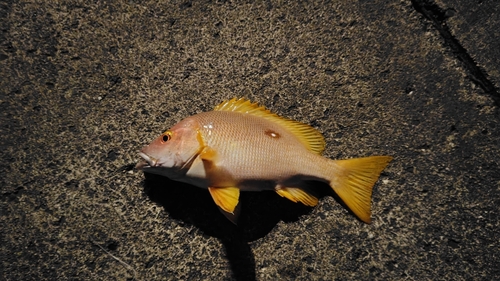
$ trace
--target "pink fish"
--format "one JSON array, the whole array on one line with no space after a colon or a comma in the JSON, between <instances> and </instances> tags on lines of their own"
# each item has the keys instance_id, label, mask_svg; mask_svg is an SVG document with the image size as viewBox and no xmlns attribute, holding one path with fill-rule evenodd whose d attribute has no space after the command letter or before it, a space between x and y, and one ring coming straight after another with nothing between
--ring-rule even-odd
<instances>
[{"instance_id":1,"label":"pink fish","mask_svg":"<svg viewBox=\"0 0 500 281\"><path fill-rule=\"evenodd\" d=\"M327 183L359 219L367 223L371 222L371 199L372 189L382 171L393 158L389 156L375 156L344 160L332 160L321 156L325 143L323 136L317 130L306 124L280 117L263 107L244 99L232 99L219 105L212 111L198 114L185 118L141 150L139 154L143 159L135 167L146 172L165 176L173 180L188 183L208 190L215 203L226 217L235 223L240 191L252 191L273 190L282 197L311 206L317 205L318 199L307 192L306 181L315 181Z\"/></svg>"}]
</instances>

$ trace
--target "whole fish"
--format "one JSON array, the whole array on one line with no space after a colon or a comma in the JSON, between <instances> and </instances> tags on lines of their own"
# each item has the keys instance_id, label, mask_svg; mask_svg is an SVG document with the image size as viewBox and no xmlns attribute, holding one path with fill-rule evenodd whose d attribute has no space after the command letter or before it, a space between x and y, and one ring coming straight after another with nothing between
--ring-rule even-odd
<instances>
[{"instance_id":1,"label":"whole fish","mask_svg":"<svg viewBox=\"0 0 500 281\"><path fill-rule=\"evenodd\" d=\"M320 132L308 125L280 117L263 107L244 99L234 98L215 107L213 111L200 113L184 119L168 130L139 152L142 159L135 167L146 172L161 175L176 181L185 182L208 190L217 206L232 222L236 223L240 191L252 191L273 190L282 197L311 206L317 205L318 199L307 192L310 180L327 183L359 219L367 223L371 222L371 212L370 207L372 188L382 171L393 158L389 156L376 156L344 160L333 160L320 156L326 144Z\"/></svg>"}]
</instances>

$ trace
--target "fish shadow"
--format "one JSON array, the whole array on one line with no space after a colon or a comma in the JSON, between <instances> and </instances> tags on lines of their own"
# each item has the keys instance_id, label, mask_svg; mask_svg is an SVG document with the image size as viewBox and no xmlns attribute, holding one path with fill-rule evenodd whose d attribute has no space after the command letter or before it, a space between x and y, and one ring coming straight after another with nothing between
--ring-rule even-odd
<instances>
[{"instance_id":1,"label":"fish shadow","mask_svg":"<svg viewBox=\"0 0 500 281\"><path fill-rule=\"evenodd\" d=\"M171 180L166 177L145 173L144 191L150 200L163 207L172 218L186 224L190 224L201 230L204 234L218 238L224 246L227 258L230 264L235 280L256 280L255 265L255 259L248 243L263 237L269 233L279 221L290 222L298 221L300 217L311 212L312 208L299 203L295 203L283 198L271 191L255 192L241 192L240 197L241 211L237 225L232 224L219 210L216 206L208 191L191 185ZM328 187L317 189L315 193L319 198L332 193Z\"/></svg>"}]
</instances>

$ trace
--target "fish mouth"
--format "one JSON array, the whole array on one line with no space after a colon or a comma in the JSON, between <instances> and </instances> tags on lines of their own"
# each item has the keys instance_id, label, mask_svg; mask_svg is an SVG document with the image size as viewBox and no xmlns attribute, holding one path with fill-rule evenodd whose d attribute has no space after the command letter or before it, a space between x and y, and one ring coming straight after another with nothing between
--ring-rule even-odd
<instances>
[{"instance_id":1,"label":"fish mouth","mask_svg":"<svg viewBox=\"0 0 500 281\"><path fill-rule=\"evenodd\" d=\"M135 167L136 169L141 170L157 166L157 162L158 160L142 152L140 152L138 153L142 160L137 163Z\"/></svg>"}]
</instances>

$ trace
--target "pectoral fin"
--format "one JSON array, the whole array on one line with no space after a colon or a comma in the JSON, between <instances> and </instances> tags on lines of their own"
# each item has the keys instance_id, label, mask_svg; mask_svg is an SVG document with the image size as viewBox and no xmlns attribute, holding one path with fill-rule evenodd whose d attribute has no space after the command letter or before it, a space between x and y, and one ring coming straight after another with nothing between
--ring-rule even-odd
<instances>
[{"instance_id":1,"label":"pectoral fin","mask_svg":"<svg viewBox=\"0 0 500 281\"><path fill-rule=\"evenodd\" d=\"M206 162L213 162L216 156L216 151L210 147L208 146L206 146L202 151L200 154L200 158Z\"/></svg>"},{"instance_id":2,"label":"pectoral fin","mask_svg":"<svg viewBox=\"0 0 500 281\"><path fill-rule=\"evenodd\" d=\"M223 211L234 215L235 210L237 205L238 205L240 192L239 188L235 187L209 187L208 189L214 201L219 208Z\"/></svg>"},{"instance_id":3,"label":"pectoral fin","mask_svg":"<svg viewBox=\"0 0 500 281\"><path fill-rule=\"evenodd\" d=\"M319 200L315 197L309 194L300 188L292 187L285 187L277 186L276 191L279 195L288 199L294 202L300 202L307 206L311 206L312 207L317 205Z\"/></svg>"},{"instance_id":4,"label":"pectoral fin","mask_svg":"<svg viewBox=\"0 0 500 281\"><path fill-rule=\"evenodd\" d=\"M204 162L199 158L201 157L196 157L193 161L186 174L186 176L190 177L199 178L206 178L206 174Z\"/></svg>"}]
</instances>

